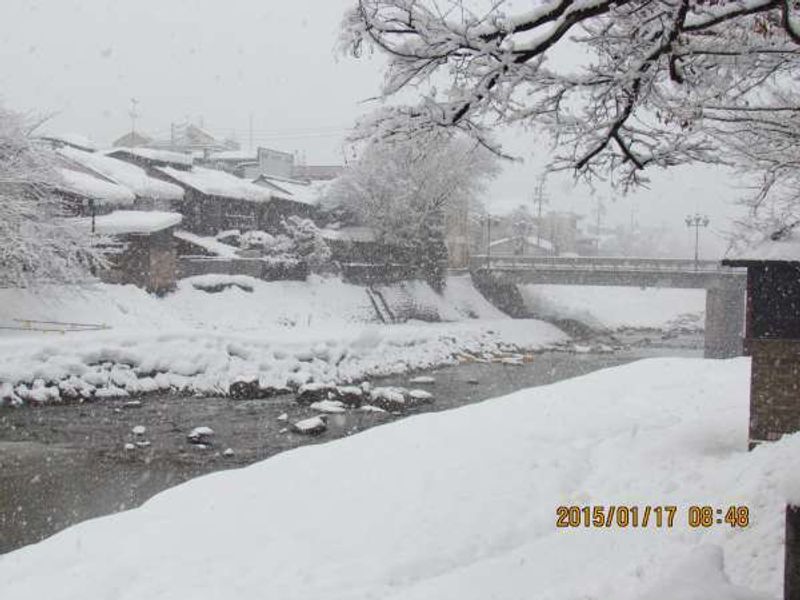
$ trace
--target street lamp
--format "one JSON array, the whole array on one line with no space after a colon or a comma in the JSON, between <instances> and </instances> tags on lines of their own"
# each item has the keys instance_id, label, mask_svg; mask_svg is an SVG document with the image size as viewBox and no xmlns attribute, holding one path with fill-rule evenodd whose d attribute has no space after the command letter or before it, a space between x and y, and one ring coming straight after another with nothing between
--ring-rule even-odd
<instances>
[{"instance_id":1,"label":"street lamp","mask_svg":"<svg viewBox=\"0 0 800 600\"><path fill-rule=\"evenodd\" d=\"M708 227L710 221L707 215L703 215L696 213L693 215L689 215L685 218L685 222L688 228L695 227L695 254L694 258L695 266L695 270L698 270L699 266L699 227Z\"/></svg>"}]
</instances>

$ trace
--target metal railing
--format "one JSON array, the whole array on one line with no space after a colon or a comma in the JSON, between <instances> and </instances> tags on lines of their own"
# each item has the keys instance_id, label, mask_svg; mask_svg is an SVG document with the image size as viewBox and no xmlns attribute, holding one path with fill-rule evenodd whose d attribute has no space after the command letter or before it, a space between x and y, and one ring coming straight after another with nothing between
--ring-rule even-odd
<instances>
[{"instance_id":1,"label":"metal railing","mask_svg":"<svg viewBox=\"0 0 800 600\"><path fill-rule=\"evenodd\" d=\"M696 261L689 259L657 258L584 257L566 257L499 255L473 255L471 259L471 268L476 269L507 270L556 270L638 272L673 272L738 273L741 269L724 266L718 261Z\"/></svg>"}]
</instances>

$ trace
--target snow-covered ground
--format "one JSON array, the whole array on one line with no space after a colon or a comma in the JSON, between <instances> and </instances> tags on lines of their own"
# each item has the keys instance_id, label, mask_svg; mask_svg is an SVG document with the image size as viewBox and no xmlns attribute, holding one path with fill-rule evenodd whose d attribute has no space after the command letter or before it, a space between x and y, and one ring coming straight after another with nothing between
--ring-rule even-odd
<instances>
[{"instance_id":1,"label":"snow-covered ground","mask_svg":"<svg viewBox=\"0 0 800 600\"><path fill-rule=\"evenodd\" d=\"M687 289L645 288L606 286L526 285L519 287L526 307L539 318L552 319L571 319L599 329L642 328L663 329L679 325L702 329L704 324L705 308L705 290Z\"/></svg>"},{"instance_id":2,"label":"snow-covered ground","mask_svg":"<svg viewBox=\"0 0 800 600\"><path fill-rule=\"evenodd\" d=\"M540 600L754 600L781 596L784 504L797 475L800 434L747 451L749 360L650 359L451 411L416 416L327 444L303 447L240 470L215 473L171 489L134 510L80 524L41 543L0 557L0 587L4 600L112 598L119 599L220 598L466 600L533 598ZM677 506L673 528L556 528L556 510L559 505ZM689 505L748 505L751 524L741 530L723 524L694 530L686 524Z\"/></svg>"},{"instance_id":3,"label":"snow-covered ground","mask_svg":"<svg viewBox=\"0 0 800 600\"><path fill-rule=\"evenodd\" d=\"M445 321L440 323L409 322L389 325L380 325L365 288L330 279L313 278L306 282L267 282L242 276L203 276L182 280L177 291L159 300L132 286L96 285L85 288L52 288L38 291L0 290L1 325L17 328L0 330L0 399L48 401L75 394L109 396L168 389L207 393L227 393L230 383L240 378L257 379L265 389L312 381L344 381L452 362L459 352L491 352L510 347L535 350L567 339L565 335L553 326L537 320L511 321L476 292L469 278L451 278L446 292L440 296L419 281L382 288L382 292L395 315L437 317ZM214 284L232 284L213 294L197 288ZM104 329L81 330L77 324L101 325Z\"/></svg>"}]
</instances>

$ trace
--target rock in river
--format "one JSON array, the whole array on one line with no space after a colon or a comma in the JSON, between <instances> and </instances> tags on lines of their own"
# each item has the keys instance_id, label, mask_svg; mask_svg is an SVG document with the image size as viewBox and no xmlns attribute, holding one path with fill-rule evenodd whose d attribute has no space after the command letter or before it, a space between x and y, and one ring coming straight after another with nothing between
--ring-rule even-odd
<instances>
[{"instance_id":1,"label":"rock in river","mask_svg":"<svg viewBox=\"0 0 800 600\"><path fill-rule=\"evenodd\" d=\"M324 415L310 418L296 422L292 426L292 430L298 433L308 435L321 435L327 428L326 418Z\"/></svg>"}]
</instances>

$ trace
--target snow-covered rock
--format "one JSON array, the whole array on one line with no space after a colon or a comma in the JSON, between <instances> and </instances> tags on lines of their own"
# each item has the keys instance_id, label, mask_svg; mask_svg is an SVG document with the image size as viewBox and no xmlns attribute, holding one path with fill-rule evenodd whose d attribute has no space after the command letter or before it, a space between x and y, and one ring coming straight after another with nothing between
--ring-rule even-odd
<instances>
[{"instance_id":1,"label":"snow-covered rock","mask_svg":"<svg viewBox=\"0 0 800 600\"><path fill-rule=\"evenodd\" d=\"M431 376L416 376L409 380L409 383L416 385L428 385L435 384L435 378Z\"/></svg>"},{"instance_id":2,"label":"snow-covered rock","mask_svg":"<svg viewBox=\"0 0 800 600\"><path fill-rule=\"evenodd\" d=\"M230 384L229 390L229 394L232 399L254 399L261 396L261 391L259 385L258 377L252 377L238 380Z\"/></svg>"},{"instance_id":3,"label":"snow-covered rock","mask_svg":"<svg viewBox=\"0 0 800 600\"><path fill-rule=\"evenodd\" d=\"M283 413L277 417L277 420L283 422L288 421L289 417L287 412L286 414L285 412Z\"/></svg>"},{"instance_id":4,"label":"snow-covered rock","mask_svg":"<svg viewBox=\"0 0 800 600\"><path fill-rule=\"evenodd\" d=\"M402 410L407 406L405 395L406 390L398 387L376 387L370 391L370 404L391 412Z\"/></svg>"},{"instance_id":5,"label":"snow-covered rock","mask_svg":"<svg viewBox=\"0 0 800 600\"><path fill-rule=\"evenodd\" d=\"M296 397L296 401L300 404L310 404L324 400L328 400L334 395L336 388L334 385L323 383L307 383L299 387Z\"/></svg>"},{"instance_id":6,"label":"snow-covered rock","mask_svg":"<svg viewBox=\"0 0 800 600\"><path fill-rule=\"evenodd\" d=\"M340 386L336 388L336 398L343 403L348 406L356 407L360 406L363 401L364 396L364 392L361 387L355 386Z\"/></svg>"},{"instance_id":7,"label":"snow-covered rock","mask_svg":"<svg viewBox=\"0 0 800 600\"><path fill-rule=\"evenodd\" d=\"M141 425L137 425L132 428L132 434L136 436L143 436L146 432L146 427Z\"/></svg>"},{"instance_id":8,"label":"snow-covered rock","mask_svg":"<svg viewBox=\"0 0 800 600\"><path fill-rule=\"evenodd\" d=\"M413 389L408 392L408 398L411 404L414 405L428 404L433 402L434 398L433 394L425 390L419 389Z\"/></svg>"},{"instance_id":9,"label":"snow-covered rock","mask_svg":"<svg viewBox=\"0 0 800 600\"><path fill-rule=\"evenodd\" d=\"M340 414L346 412L344 403L336 400L324 400L312 403L310 406L311 409L324 413L333 414Z\"/></svg>"},{"instance_id":10,"label":"snow-covered rock","mask_svg":"<svg viewBox=\"0 0 800 600\"><path fill-rule=\"evenodd\" d=\"M210 438L214 436L215 434L214 430L207 426L198 426L191 430L191 431L187 436L188 441L193 444L201 444L210 445Z\"/></svg>"},{"instance_id":11,"label":"snow-covered rock","mask_svg":"<svg viewBox=\"0 0 800 600\"><path fill-rule=\"evenodd\" d=\"M222 454L225 457L229 458L235 456L235 451L231 448L229 447L224 450Z\"/></svg>"},{"instance_id":12,"label":"snow-covered rock","mask_svg":"<svg viewBox=\"0 0 800 600\"><path fill-rule=\"evenodd\" d=\"M306 435L319 435L326 431L327 427L326 417L323 415L302 420L297 422L292 425L292 430L298 433Z\"/></svg>"}]
</instances>

